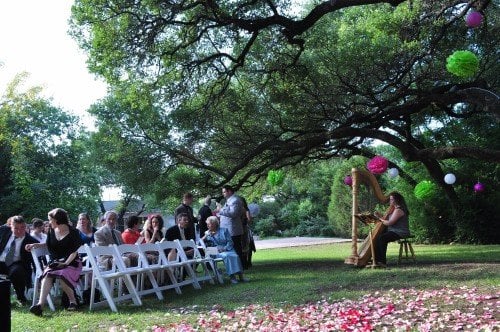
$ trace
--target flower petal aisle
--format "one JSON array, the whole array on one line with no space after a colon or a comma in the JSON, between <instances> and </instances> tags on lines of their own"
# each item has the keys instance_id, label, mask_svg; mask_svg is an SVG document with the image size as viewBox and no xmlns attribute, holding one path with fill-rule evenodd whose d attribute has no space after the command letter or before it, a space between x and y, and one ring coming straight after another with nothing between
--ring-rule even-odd
<instances>
[{"instance_id":1,"label":"flower petal aisle","mask_svg":"<svg viewBox=\"0 0 500 332\"><path fill-rule=\"evenodd\" d=\"M233 311L225 312L217 309L199 316L197 324L193 326L185 322L179 324L166 326L154 326L153 332L174 331L333 331L500 331L500 291L493 294L481 294L474 288L461 287L457 289L445 288L433 290L399 289L381 293L368 294L357 301L347 300L335 301L322 300L315 303L297 306L290 306L285 309L266 306L252 305Z\"/></svg>"}]
</instances>

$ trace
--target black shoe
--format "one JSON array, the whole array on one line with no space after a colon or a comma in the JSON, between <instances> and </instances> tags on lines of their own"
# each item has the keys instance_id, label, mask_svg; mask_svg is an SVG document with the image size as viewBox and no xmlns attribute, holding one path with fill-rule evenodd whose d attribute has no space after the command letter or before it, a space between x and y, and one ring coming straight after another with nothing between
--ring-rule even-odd
<instances>
[{"instance_id":1,"label":"black shoe","mask_svg":"<svg viewBox=\"0 0 500 332\"><path fill-rule=\"evenodd\" d=\"M42 316L42 310L41 306L37 304L38 305L34 305L30 307L29 311L35 315L38 316Z\"/></svg>"},{"instance_id":2,"label":"black shoe","mask_svg":"<svg viewBox=\"0 0 500 332\"><path fill-rule=\"evenodd\" d=\"M77 309L77 305L74 303L70 303L68 307L65 309L68 311L76 311Z\"/></svg>"}]
</instances>

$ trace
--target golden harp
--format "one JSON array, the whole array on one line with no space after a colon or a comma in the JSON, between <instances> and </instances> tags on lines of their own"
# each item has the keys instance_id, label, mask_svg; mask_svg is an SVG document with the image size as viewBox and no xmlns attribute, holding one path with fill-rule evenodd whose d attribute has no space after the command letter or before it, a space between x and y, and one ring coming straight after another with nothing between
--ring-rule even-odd
<instances>
[{"instance_id":1,"label":"golden harp","mask_svg":"<svg viewBox=\"0 0 500 332\"><path fill-rule=\"evenodd\" d=\"M373 174L367 171L354 168L351 170L352 182L352 250L351 255L345 259L345 263L357 266L366 266L372 257L374 252L372 244L381 233L385 227L381 222L378 222L378 218L368 214L359 214L359 191L361 184L369 187L370 191L380 203L387 203L389 200L389 196L384 195L377 180ZM360 245L358 251L358 220L359 220L365 223L375 223L375 227L371 230L370 234Z\"/></svg>"}]
</instances>

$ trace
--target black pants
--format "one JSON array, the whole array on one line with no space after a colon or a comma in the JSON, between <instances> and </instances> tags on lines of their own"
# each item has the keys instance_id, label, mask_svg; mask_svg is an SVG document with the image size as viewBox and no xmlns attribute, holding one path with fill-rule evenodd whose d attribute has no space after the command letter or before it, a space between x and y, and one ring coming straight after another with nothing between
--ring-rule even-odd
<instances>
[{"instance_id":1,"label":"black pants","mask_svg":"<svg viewBox=\"0 0 500 332\"><path fill-rule=\"evenodd\" d=\"M21 262L15 262L8 267L4 262L0 262L0 274L4 274L8 275L9 279L14 287L16 294L18 300L22 302L26 302L27 300L25 296L25 291L30 275Z\"/></svg>"},{"instance_id":2,"label":"black pants","mask_svg":"<svg viewBox=\"0 0 500 332\"><path fill-rule=\"evenodd\" d=\"M243 253L242 246L242 235L238 235L236 236L231 236L233 243L234 249L235 251L238 255L242 264L242 266L245 264L246 260Z\"/></svg>"},{"instance_id":3,"label":"black pants","mask_svg":"<svg viewBox=\"0 0 500 332\"><path fill-rule=\"evenodd\" d=\"M375 261L380 263L387 264L386 259L387 246L389 242L392 242L400 239L401 238L397 233L390 231L385 230L382 234L377 237L375 244Z\"/></svg>"}]
</instances>

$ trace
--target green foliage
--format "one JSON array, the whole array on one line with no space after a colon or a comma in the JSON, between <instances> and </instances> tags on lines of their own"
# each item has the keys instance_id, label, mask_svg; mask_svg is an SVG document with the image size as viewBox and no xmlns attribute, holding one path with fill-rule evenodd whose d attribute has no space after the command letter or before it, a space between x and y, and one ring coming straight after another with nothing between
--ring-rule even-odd
<instances>
[{"instance_id":1,"label":"green foliage","mask_svg":"<svg viewBox=\"0 0 500 332\"><path fill-rule=\"evenodd\" d=\"M268 193L276 198L277 205L272 213L259 216L263 223L259 229L262 234L275 235L277 231L300 234L326 218L326 206L330 203L328 217L335 234L349 236L351 227L350 190L341 181L353 165L323 167L318 161L384 150L401 172L398 179L379 178L383 189L399 189L410 202L412 227L421 241L437 242L458 239L479 239L478 228L454 217L462 209L476 210L471 201L458 201L468 194L459 182L481 177L489 178L488 188L498 187L498 176L489 162L499 146L499 135L491 104L482 96L471 96L471 91L498 91L498 5L492 2L485 3L484 13L487 18L480 29L470 31L463 22L468 4L447 0L436 6L427 1L414 1L393 6L384 1L372 3L354 2L338 10L313 1L306 5L310 26L285 10L292 4L270 1L283 16L277 20L268 20L267 2L243 1L199 3L184 7L165 5L155 1L137 2L117 0L111 4L98 0L78 0L73 7L72 33L89 55L90 68L111 83L110 95L92 110L98 120L99 130L94 136L95 163L107 169L114 181L132 193L147 197L155 204L167 204L186 190L219 194L221 185L231 183L253 199ZM459 84L451 80L445 66L446 59L455 49L473 49L481 60L474 81ZM422 202L413 198L414 184L429 179L437 184L435 199ZM286 178L279 187L266 188L265 179L271 170L286 170ZM441 172L452 168L459 180L452 190L443 183ZM480 175L481 166L465 158L480 157L489 167ZM378 138L394 148L367 148ZM475 231L467 238L459 227ZM29 177L20 173L20 181L30 181Z\"/></svg>"},{"instance_id":2,"label":"green foliage","mask_svg":"<svg viewBox=\"0 0 500 332\"><path fill-rule=\"evenodd\" d=\"M285 176L284 172L281 170L270 170L268 173L267 179L268 183L274 186L278 186L278 185L282 184Z\"/></svg>"},{"instance_id":3,"label":"green foliage","mask_svg":"<svg viewBox=\"0 0 500 332\"><path fill-rule=\"evenodd\" d=\"M77 119L51 105L50 101L39 96L40 88L31 88L25 91L18 91L26 76L20 75L10 84L0 102L0 204L2 208L1 222L12 215L21 214L28 220L34 217L45 218L47 212L56 207L61 207L67 210L72 218L76 219L78 213L84 211L92 213L96 211L99 194L99 183L98 174L88 159L89 154L88 137L83 133L77 131Z\"/></svg>"},{"instance_id":4,"label":"green foliage","mask_svg":"<svg viewBox=\"0 0 500 332\"><path fill-rule=\"evenodd\" d=\"M253 219L254 231L259 236L330 236L334 235L326 214L326 208L330 193L330 185L333 174L332 167L337 161L326 161L313 164L305 164L292 170L287 170L287 175L282 185L277 189L273 186L268 185L268 189L273 193L274 201L259 203L261 209L258 217Z\"/></svg>"}]
</instances>

